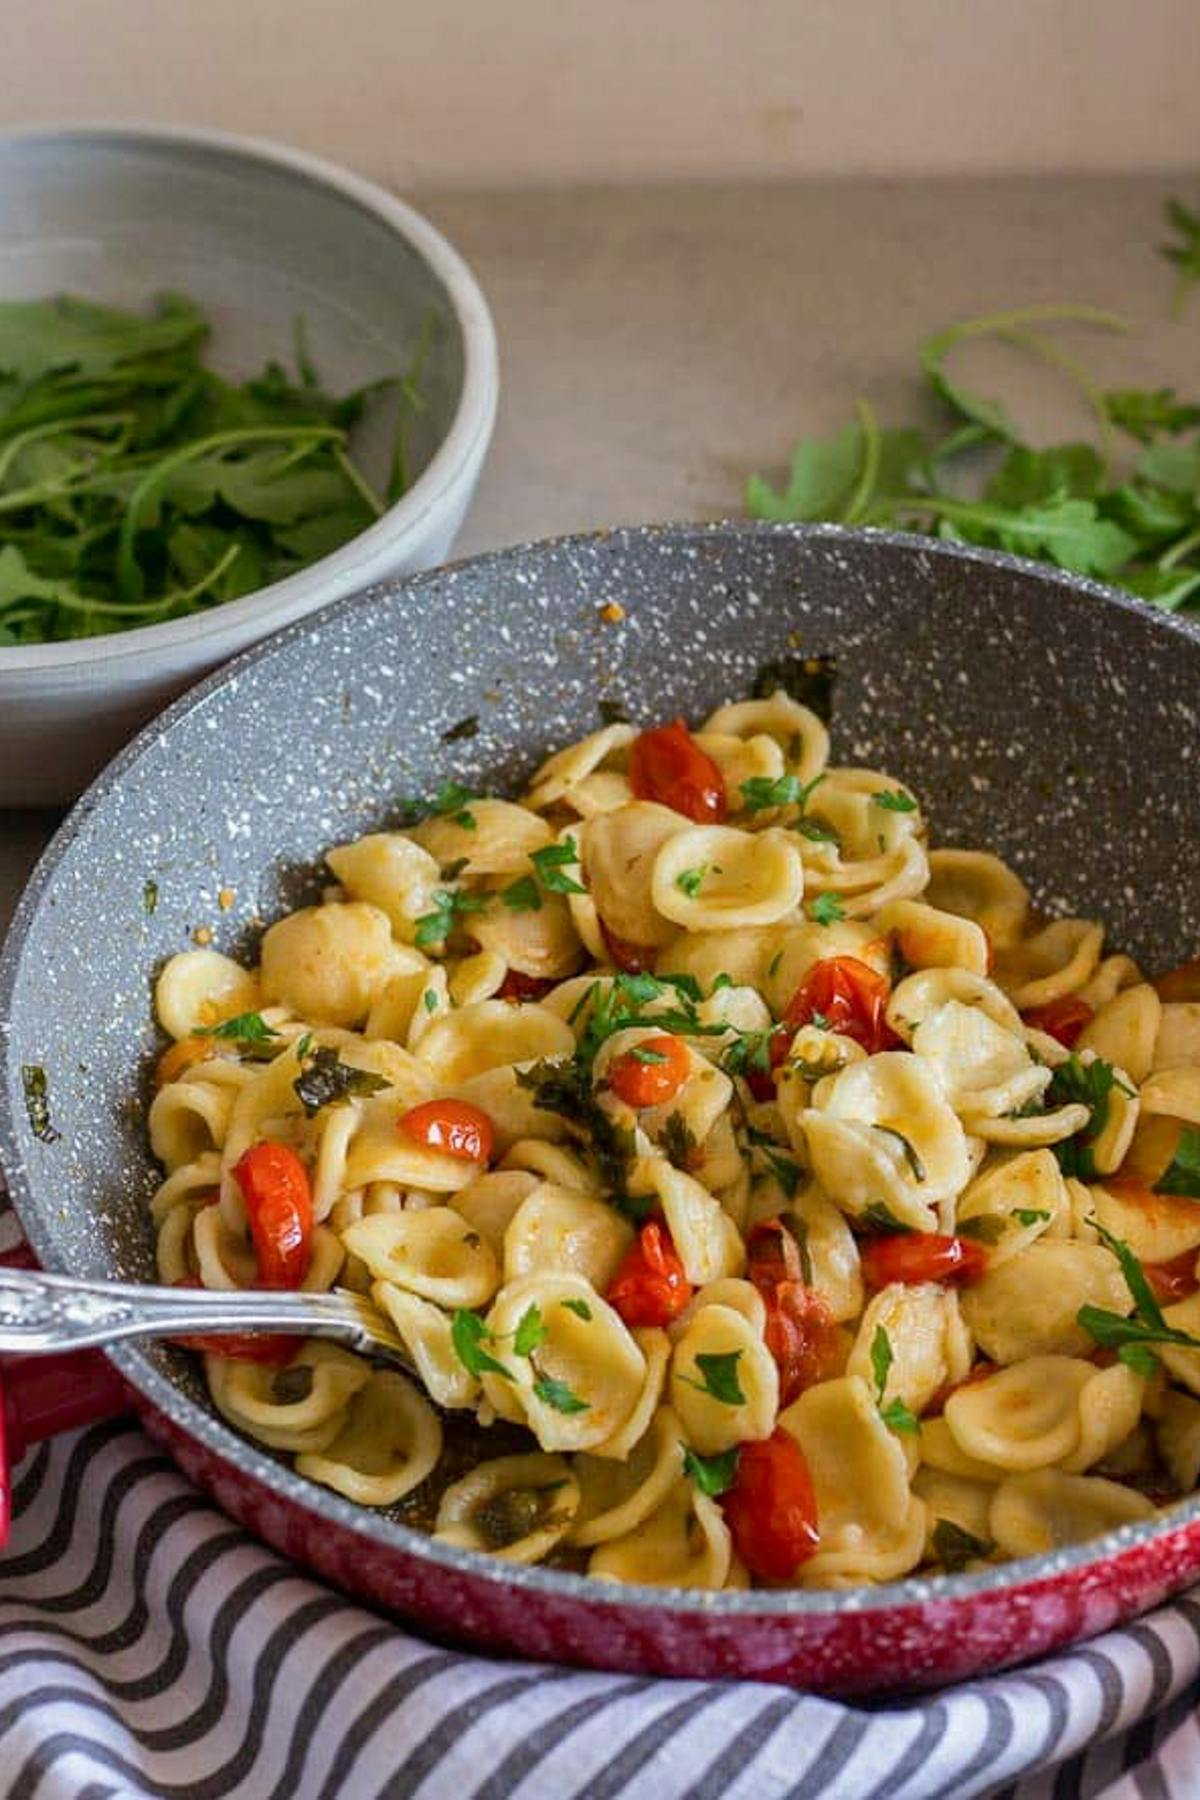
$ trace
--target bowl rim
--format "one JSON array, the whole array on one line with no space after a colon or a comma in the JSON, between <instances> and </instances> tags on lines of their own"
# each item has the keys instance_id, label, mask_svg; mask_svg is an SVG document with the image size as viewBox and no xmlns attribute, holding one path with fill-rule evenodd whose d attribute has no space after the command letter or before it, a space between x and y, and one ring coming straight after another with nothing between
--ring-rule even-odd
<instances>
[{"instance_id":1,"label":"bowl rim","mask_svg":"<svg viewBox=\"0 0 1200 1800\"><path fill-rule=\"evenodd\" d=\"M368 564L396 539L426 518L464 477L490 437L498 404L499 360L495 325L481 286L465 258L423 214L373 180L322 156L266 138L208 128L82 120L0 129L0 153L20 145L100 142L108 146L189 147L215 158L248 158L346 199L412 245L440 281L463 339L463 378L458 403L445 436L413 485L372 524L326 557L247 595L187 618L55 643L0 647L0 677L93 667L205 643L251 625L271 632L326 603L311 591L357 575L360 586L379 577Z\"/></svg>"},{"instance_id":2,"label":"bowl rim","mask_svg":"<svg viewBox=\"0 0 1200 1800\"><path fill-rule=\"evenodd\" d=\"M104 1352L144 1403L202 1449L283 1501L398 1556L432 1563L461 1578L601 1610L663 1612L684 1620L801 1620L850 1612L860 1616L1012 1596L1114 1563L1200 1530L1200 1489L1147 1519L1126 1523L1091 1540L961 1574L916 1575L847 1589L697 1589L607 1582L590 1575L519 1563L447 1543L308 1481L209 1411L148 1361L137 1343L117 1343ZM21 895L0 953L0 1163L20 1224L45 1267L58 1273L54 1232L21 1214L21 1197L30 1198L19 1114L6 1081L8 1022L26 938L52 887L55 871L82 827L136 761L184 716L205 706L210 696L303 635L315 641L324 620L418 598L450 573L509 566L528 558L601 544L610 548L646 541L711 541L715 535L832 542L852 554L860 541L930 558L1009 570L1078 593L1141 619L1147 628L1192 646L1200 665L1200 622L1180 618L1094 580L1005 552L902 532L824 523L782 523L734 519L617 526L505 546L402 577L332 601L320 613L250 647L193 686L140 731L90 784L51 838Z\"/></svg>"}]
</instances>

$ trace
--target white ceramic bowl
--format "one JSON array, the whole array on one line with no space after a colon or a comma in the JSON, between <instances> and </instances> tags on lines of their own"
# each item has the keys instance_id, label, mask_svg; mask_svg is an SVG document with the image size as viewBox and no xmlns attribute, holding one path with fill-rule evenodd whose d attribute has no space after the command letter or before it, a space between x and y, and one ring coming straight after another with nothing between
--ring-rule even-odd
<instances>
[{"instance_id":1,"label":"white ceramic bowl","mask_svg":"<svg viewBox=\"0 0 1200 1800\"><path fill-rule=\"evenodd\" d=\"M0 648L0 805L46 804L70 799L137 726L167 699L240 649L343 594L444 560L472 497L492 431L499 387L495 335L486 302L466 263L425 219L379 187L321 160L271 144L214 133L101 127L49 129L0 135L0 297L25 299L67 290L114 304L141 305L156 291L174 288L192 295L214 321L211 359L225 374L246 375L289 352L293 318L304 315L310 347L324 384L334 392L402 367L431 305L445 322L422 378L426 407L410 443L417 475L407 493L366 531L305 571L195 617L75 642ZM381 474L385 445L355 443L368 473Z\"/></svg>"}]
</instances>

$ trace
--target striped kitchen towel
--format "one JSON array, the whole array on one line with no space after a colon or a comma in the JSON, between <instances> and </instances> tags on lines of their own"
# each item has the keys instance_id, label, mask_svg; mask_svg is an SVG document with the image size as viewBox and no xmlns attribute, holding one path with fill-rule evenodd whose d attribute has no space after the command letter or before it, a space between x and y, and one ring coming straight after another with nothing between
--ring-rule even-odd
<instances>
[{"instance_id":1,"label":"striped kitchen towel","mask_svg":"<svg viewBox=\"0 0 1200 1800\"><path fill-rule=\"evenodd\" d=\"M845 1705L761 1683L666 1681L486 1659L432 1645L309 1579L235 1526L192 1488L135 1425L116 1420L36 1448L15 1481L13 1538L0 1562L0 1795L6 1800L106 1800L113 1796L206 1800L721 1800L964 1800L976 1795L1031 1800L1200 1800L1200 1597L1182 1599L1125 1628L1034 1667L903 1704ZM12 1218L0 1219L0 1250L16 1235Z\"/></svg>"}]
</instances>

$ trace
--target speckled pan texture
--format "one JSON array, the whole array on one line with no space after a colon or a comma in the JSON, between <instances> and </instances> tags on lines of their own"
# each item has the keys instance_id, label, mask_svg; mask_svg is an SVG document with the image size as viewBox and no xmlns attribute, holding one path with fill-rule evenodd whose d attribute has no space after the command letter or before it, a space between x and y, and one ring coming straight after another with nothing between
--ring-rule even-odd
<instances>
[{"instance_id":1,"label":"speckled pan texture","mask_svg":"<svg viewBox=\"0 0 1200 1800\"><path fill-rule=\"evenodd\" d=\"M1001 557L910 538L823 528L723 526L628 529L501 552L372 591L296 626L202 685L145 732L86 795L50 848L17 915L0 973L4 1068L0 1153L30 1237L48 1267L92 1274L149 1277L153 1258L144 1204L156 1181L144 1139L144 1081L155 1038L149 1003L153 970L204 926L233 954L251 952L259 925L314 891L325 848L388 821L401 800L451 779L509 791L548 750L597 726L599 698L619 699L635 720L699 714L748 690L763 661L797 650L836 653L834 758L883 766L912 785L927 805L935 841L992 846L1020 867L1045 905L1105 918L1112 943L1157 969L1200 949L1200 632L1087 583ZM390 1548L481 1593L491 1584L596 1611L665 1607L661 1590L603 1590L579 1577L509 1567L435 1545L304 1483L215 1420L182 1353L123 1349L116 1359L172 1432L198 1441L190 1466L217 1464L354 1542ZM1092 1546L974 1576L910 1582L869 1594L679 1595L689 1613L810 1617L1013 1587L1098 1561ZM21 1065L45 1068L56 1142L34 1140L22 1096ZM1101 1548L1143 1547L1168 1529L1157 1523L1123 1532ZM474 713L480 729L470 741L443 742L453 725ZM1191 1501L1175 1517L1200 1535L1200 1506Z\"/></svg>"}]
</instances>

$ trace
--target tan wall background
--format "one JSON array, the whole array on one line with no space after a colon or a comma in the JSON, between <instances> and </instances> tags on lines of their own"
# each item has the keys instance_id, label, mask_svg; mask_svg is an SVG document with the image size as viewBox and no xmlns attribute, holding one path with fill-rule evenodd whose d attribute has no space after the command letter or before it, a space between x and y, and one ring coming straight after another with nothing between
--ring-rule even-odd
<instances>
[{"instance_id":1,"label":"tan wall background","mask_svg":"<svg viewBox=\"0 0 1200 1800\"><path fill-rule=\"evenodd\" d=\"M337 157L401 186L619 179L1167 167L1200 159L1200 0L804 0L327 0L8 0L0 122L103 118L205 124L276 136Z\"/></svg>"}]
</instances>

